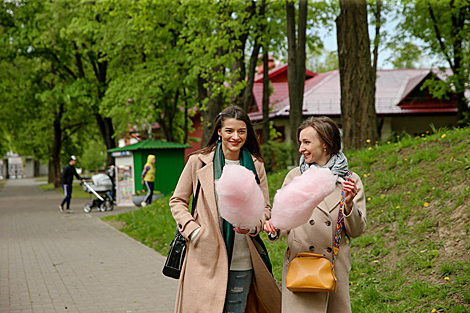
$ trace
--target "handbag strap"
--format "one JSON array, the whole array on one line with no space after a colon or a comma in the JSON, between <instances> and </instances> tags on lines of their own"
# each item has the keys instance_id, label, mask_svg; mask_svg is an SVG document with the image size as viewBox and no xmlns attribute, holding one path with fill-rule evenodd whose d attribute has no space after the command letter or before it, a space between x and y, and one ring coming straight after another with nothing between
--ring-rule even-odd
<instances>
[{"instance_id":1,"label":"handbag strap","mask_svg":"<svg viewBox=\"0 0 470 313\"><path fill-rule=\"evenodd\" d=\"M199 180L198 179L198 183L197 187L196 192L193 198L192 203L191 215L195 215L194 214L195 209L198 196L200 188L201 185Z\"/></svg>"},{"instance_id":2,"label":"handbag strap","mask_svg":"<svg viewBox=\"0 0 470 313\"><path fill-rule=\"evenodd\" d=\"M334 265L339 250L341 239L342 232L344 225L344 218L343 209L345 200L344 197L344 191L342 191L341 195L340 206L338 215L338 219L336 228L334 241L333 246L333 255L332 262ZM352 180L352 172L348 171L347 175L344 180Z\"/></svg>"},{"instance_id":3,"label":"handbag strap","mask_svg":"<svg viewBox=\"0 0 470 313\"><path fill-rule=\"evenodd\" d=\"M196 206L196 204L197 200L201 185L199 179L198 182L198 186L197 184L196 192L193 198L192 203L191 215L192 215L193 217ZM201 168L205 166L205 165L203 162Z\"/></svg>"}]
</instances>

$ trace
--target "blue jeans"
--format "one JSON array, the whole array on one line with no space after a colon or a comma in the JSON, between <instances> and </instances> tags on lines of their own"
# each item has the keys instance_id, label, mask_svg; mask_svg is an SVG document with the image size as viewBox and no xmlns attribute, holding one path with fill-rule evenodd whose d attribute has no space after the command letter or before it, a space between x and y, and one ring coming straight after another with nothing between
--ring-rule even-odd
<instances>
[{"instance_id":1,"label":"blue jeans","mask_svg":"<svg viewBox=\"0 0 470 313\"><path fill-rule=\"evenodd\" d=\"M70 204L72 193L72 185L70 184L66 186L63 184L62 186L64 190L65 197L63 200L61 204L62 208L66 203L66 208L63 209L69 210L70 206Z\"/></svg>"},{"instance_id":2,"label":"blue jeans","mask_svg":"<svg viewBox=\"0 0 470 313\"><path fill-rule=\"evenodd\" d=\"M224 311L224 313L244 313L246 306L247 302L247 298L252 280L253 274L253 270L249 270L245 271L229 271L228 282Z\"/></svg>"}]
</instances>

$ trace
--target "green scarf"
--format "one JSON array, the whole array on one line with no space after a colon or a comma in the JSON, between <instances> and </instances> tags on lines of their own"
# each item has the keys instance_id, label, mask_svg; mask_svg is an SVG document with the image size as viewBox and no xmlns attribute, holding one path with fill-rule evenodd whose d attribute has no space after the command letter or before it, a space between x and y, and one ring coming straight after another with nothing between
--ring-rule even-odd
<instances>
[{"instance_id":1,"label":"green scarf","mask_svg":"<svg viewBox=\"0 0 470 313\"><path fill-rule=\"evenodd\" d=\"M232 259L235 234L234 227L228 222L224 218L222 228L223 232L223 236L227 251L229 267L230 270L231 259ZM214 181L219 179L221 177L225 164L225 160L220 141L215 151L213 163ZM255 166L250 153L245 147L242 147L240 154L240 165L245 167L253 172L257 183L260 184L259 178L257 174ZM272 274L272 266L265 246L259 235L254 236L250 236L259 253L270 273Z\"/></svg>"}]
</instances>

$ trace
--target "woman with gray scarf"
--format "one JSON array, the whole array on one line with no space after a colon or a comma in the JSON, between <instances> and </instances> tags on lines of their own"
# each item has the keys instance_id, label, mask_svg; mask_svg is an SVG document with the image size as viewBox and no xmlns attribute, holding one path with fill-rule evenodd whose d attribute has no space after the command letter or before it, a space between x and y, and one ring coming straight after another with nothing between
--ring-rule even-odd
<instances>
[{"instance_id":1,"label":"woman with gray scarf","mask_svg":"<svg viewBox=\"0 0 470 313\"><path fill-rule=\"evenodd\" d=\"M308 222L303 225L288 231L280 231L274 228L271 220L266 221L265 229L271 241L275 241L284 235L288 235L288 247L284 258L282 288L282 313L293 312L299 313L306 312L342 312L346 313L351 311L349 292L349 273L351 266L350 238L356 238L364 232L366 225L366 209L363 185L357 173L349 172L347 159L341 151L341 139L338 126L330 118L324 117L317 118L311 117L302 123L297 132L301 155L300 166L290 171L284 180L283 187L291 182L294 177L302 175L312 166L330 169L337 178L335 191L326 197L314 210ZM310 252L324 255L329 261L333 263L333 250L337 225L339 216L343 216L344 221L341 225L341 235L339 243L339 251L334 262L335 272L337 280L337 292L291 292L286 287L286 277L289 262L301 252ZM344 201L340 201L344 195Z\"/></svg>"}]
</instances>

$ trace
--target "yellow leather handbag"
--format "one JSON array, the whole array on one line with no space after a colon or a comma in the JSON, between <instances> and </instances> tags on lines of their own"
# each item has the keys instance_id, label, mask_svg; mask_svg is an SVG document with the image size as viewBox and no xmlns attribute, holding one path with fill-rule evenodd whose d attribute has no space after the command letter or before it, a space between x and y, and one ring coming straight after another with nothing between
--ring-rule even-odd
<instances>
[{"instance_id":1,"label":"yellow leather handbag","mask_svg":"<svg viewBox=\"0 0 470 313\"><path fill-rule=\"evenodd\" d=\"M289 263L286 281L286 285L287 289L293 292L336 292L336 279L333 264L327 259L323 255L311 253L300 253Z\"/></svg>"},{"instance_id":2,"label":"yellow leather handbag","mask_svg":"<svg viewBox=\"0 0 470 313\"><path fill-rule=\"evenodd\" d=\"M344 206L344 192L342 192L338 217L333 246L333 253L332 258L333 262L331 262L322 255L305 252L297 254L297 256L288 264L288 272L286 278L286 288L292 292L336 292L336 284L337 280L335 274L334 265L339 249L344 222L343 208ZM352 179L352 172L348 171L346 180Z\"/></svg>"}]
</instances>

